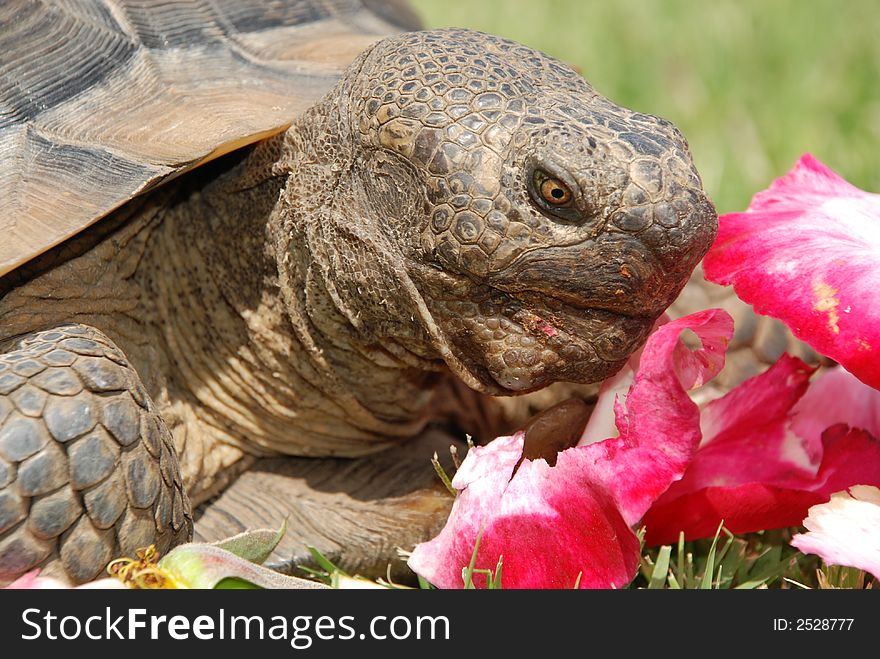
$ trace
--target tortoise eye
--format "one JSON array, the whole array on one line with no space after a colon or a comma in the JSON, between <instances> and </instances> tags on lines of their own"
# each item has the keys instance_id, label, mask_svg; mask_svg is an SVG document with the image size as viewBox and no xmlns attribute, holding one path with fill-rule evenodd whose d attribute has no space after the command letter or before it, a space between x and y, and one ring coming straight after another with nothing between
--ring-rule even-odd
<instances>
[{"instance_id":1,"label":"tortoise eye","mask_svg":"<svg viewBox=\"0 0 880 659\"><path fill-rule=\"evenodd\" d=\"M570 201L572 196L570 190L562 183L557 179L546 179L541 186L541 194L543 199L549 203L555 205L565 205Z\"/></svg>"},{"instance_id":2,"label":"tortoise eye","mask_svg":"<svg viewBox=\"0 0 880 659\"><path fill-rule=\"evenodd\" d=\"M560 180L549 176L541 171L535 172L535 188L537 189L542 200L548 204L555 207L564 207L570 204L573 198L571 190Z\"/></svg>"}]
</instances>

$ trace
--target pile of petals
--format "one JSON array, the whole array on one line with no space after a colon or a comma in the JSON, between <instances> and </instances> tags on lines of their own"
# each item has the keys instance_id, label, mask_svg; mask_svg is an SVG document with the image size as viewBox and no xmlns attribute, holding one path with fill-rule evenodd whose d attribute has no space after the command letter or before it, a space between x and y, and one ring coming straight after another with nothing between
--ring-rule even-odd
<instances>
[{"instance_id":1,"label":"pile of petals","mask_svg":"<svg viewBox=\"0 0 880 659\"><path fill-rule=\"evenodd\" d=\"M880 485L880 392L867 386L839 367L824 373L810 385L811 368L796 358L783 356L774 366L706 406L701 412L702 442L683 478L674 484L657 500L643 520L648 544L674 543L682 530L688 539L712 537L722 519L727 530L738 533L800 525L811 506L828 501L833 494L854 485Z\"/></svg>"},{"instance_id":2,"label":"pile of petals","mask_svg":"<svg viewBox=\"0 0 880 659\"><path fill-rule=\"evenodd\" d=\"M459 492L445 527L435 539L417 546L408 561L411 568L438 588L462 587L462 568L473 560L476 570L494 570L503 555L503 588L572 588L576 583L585 588L622 587L634 578L640 558L640 545L633 528L658 496L683 475L700 441L699 411L686 392L712 378L723 367L723 354L732 334L732 320L724 311L709 310L667 323L651 334L640 356L633 359L613 380L606 382L599 406L613 405L618 435L596 442L585 436L580 444L557 453L554 466L545 459L523 459L524 432L496 439L486 446L472 448L451 483ZM698 336L703 346L692 353L678 338L687 329ZM478 572L473 577L475 587L485 587L486 577ZM629 380L628 395L615 394ZM602 431L589 423L585 435ZM594 418L606 418L605 414L594 412Z\"/></svg>"},{"instance_id":3,"label":"pile of petals","mask_svg":"<svg viewBox=\"0 0 880 659\"><path fill-rule=\"evenodd\" d=\"M796 523L791 515L807 501L809 491L819 500L803 523L811 532L795 537L791 543L805 552L816 553L830 563L860 567L877 575L880 562L880 536L865 529L877 518L876 504L858 499L880 482L880 397L880 306L876 298L880 277L880 196L853 186L808 153L799 160L791 171L754 197L747 211L721 216L718 238L703 263L707 279L720 284L732 284L737 295L761 313L781 319L798 337L843 366L814 383L792 411L785 442L777 445L783 450L800 445L806 454L805 471L793 469L791 480L778 470L765 481L766 491L745 487L740 494L758 497L719 504L729 512L764 506L770 516L777 514L779 518L763 528ZM743 522L742 530L759 530L762 515L751 524ZM711 506L712 490L707 480L704 503ZM792 500L773 504L774 493ZM791 453L784 453L778 463L791 462ZM730 476L735 469L719 469L717 473ZM855 519L854 510L866 515L860 522ZM802 480L815 468L813 480Z\"/></svg>"},{"instance_id":4,"label":"pile of petals","mask_svg":"<svg viewBox=\"0 0 880 659\"><path fill-rule=\"evenodd\" d=\"M859 191L808 154L784 177L755 197L747 212L721 216L718 239L703 264L708 279L733 286L737 294L759 312L782 319L798 337L843 365L819 374L798 359L785 355L772 367L699 410L685 391L712 378L723 365L723 353L731 333L730 318L718 310L704 311L661 326L622 372L603 385L597 406L578 445L548 459L523 459L523 432L471 450L452 483L459 492L445 529L434 540L417 546L408 565L438 588L463 587L462 568L472 562L475 569L493 571L503 556L503 587L622 587L634 577L640 550L633 528L645 524L648 544L675 542L682 530L688 539L713 536L721 520L735 533L798 525L805 519L810 533L797 537L793 544L833 562L877 568L880 546L857 547L860 563L846 562L840 537L830 542L828 529L852 528L826 520L845 518L880 481L880 409L880 367L880 304L872 303L880 284L880 196ZM678 338L687 329L697 335L703 346L690 352ZM876 534L853 532L851 542L876 543ZM479 571L473 575L476 587L486 583Z\"/></svg>"}]
</instances>

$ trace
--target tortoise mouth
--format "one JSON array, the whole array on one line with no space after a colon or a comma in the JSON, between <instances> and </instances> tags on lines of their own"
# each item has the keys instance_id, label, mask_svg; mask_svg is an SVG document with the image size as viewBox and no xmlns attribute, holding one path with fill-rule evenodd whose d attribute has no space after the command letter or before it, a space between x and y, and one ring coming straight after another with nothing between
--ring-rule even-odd
<instances>
[{"instance_id":1,"label":"tortoise mouth","mask_svg":"<svg viewBox=\"0 0 880 659\"><path fill-rule=\"evenodd\" d=\"M496 395L514 395L530 392L560 381L586 384L601 381L616 373L647 337L656 318L586 305L542 292L524 291L514 294L491 288L472 315L463 314L456 318L446 332L460 360L459 367L467 368L469 379L478 379L484 392Z\"/></svg>"},{"instance_id":2,"label":"tortoise mouth","mask_svg":"<svg viewBox=\"0 0 880 659\"><path fill-rule=\"evenodd\" d=\"M653 316L635 314L571 300L568 296L550 295L543 291L510 296L510 309L508 318L521 328L520 348L505 349L499 368L489 369L494 381L508 391L520 393L545 387L557 381L588 383L601 381L617 372L631 355L646 339L655 321Z\"/></svg>"},{"instance_id":3,"label":"tortoise mouth","mask_svg":"<svg viewBox=\"0 0 880 659\"><path fill-rule=\"evenodd\" d=\"M617 372L648 337L658 314L616 305L613 298L585 298L570 290L550 289L543 281L541 286L506 290L500 286L475 281L465 275L416 265L411 271L437 332L434 336L435 346L451 371L471 387L490 395L515 395L530 392L561 381L587 384L602 381Z\"/></svg>"},{"instance_id":4,"label":"tortoise mouth","mask_svg":"<svg viewBox=\"0 0 880 659\"><path fill-rule=\"evenodd\" d=\"M552 308L556 304L562 304L576 311L606 311L628 318L656 318L672 303L687 280L687 276L672 276L653 252L641 241L631 236L615 234L601 236L595 240L564 246L556 246L524 253L505 268L490 276L489 285L514 297L528 301L540 298Z\"/></svg>"}]
</instances>

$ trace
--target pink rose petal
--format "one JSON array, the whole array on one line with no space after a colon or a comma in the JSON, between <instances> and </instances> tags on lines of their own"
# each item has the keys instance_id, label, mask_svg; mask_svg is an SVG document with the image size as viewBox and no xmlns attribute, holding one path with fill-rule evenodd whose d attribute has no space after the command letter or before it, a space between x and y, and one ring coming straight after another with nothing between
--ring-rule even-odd
<instances>
[{"instance_id":1,"label":"pink rose petal","mask_svg":"<svg viewBox=\"0 0 880 659\"><path fill-rule=\"evenodd\" d=\"M40 569L35 569L26 573L5 587L7 589L56 589L69 587L56 580L45 577L39 577Z\"/></svg>"},{"instance_id":2,"label":"pink rose petal","mask_svg":"<svg viewBox=\"0 0 880 659\"><path fill-rule=\"evenodd\" d=\"M505 588L572 588L579 579L582 587L606 588L623 586L632 579L638 564L639 542L620 515L608 494L591 483L587 474L567 457L575 448L561 453L554 468L544 460L524 460L512 480L510 474L522 455L523 432L513 436L497 438L487 446L472 448L453 482L461 491L454 504L447 524L437 537L416 547L408 562L410 568L440 588L459 588L463 587L462 568L469 564L478 534L482 531L475 567L494 571L499 559L503 557L503 584ZM478 587L486 587L486 575L477 573L473 583Z\"/></svg>"},{"instance_id":3,"label":"pink rose petal","mask_svg":"<svg viewBox=\"0 0 880 659\"><path fill-rule=\"evenodd\" d=\"M853 567L868 571L880 580L880 489L871 486L857 485L849 488L849 492L841 492L834 494L829 502L810 507L808 517L802 522L809 532L793 537L791 544L803 552L819 555L826 563Z\"/></svg>"},{"instance_id":4,"label":"pink rose petal","mask_svg":"<svg viewBox=\"0 0 880 659\"><path fill-rule=\"evenodd\" d=\"M808 390L792 410L793 420L790 427L796 434L804 439L814 457L814 463L818 464L821 451L821 435L831 426L844 423L852 427L864 429L875 437L880 437L880 390L867 386L843 368L833 368L825 371L811 383Z\"/></svg>"},{"instance_id":5,"label":"pink rose petal","mask_svg":"<svg viewBox=\"0 0 880 659\"><path fill-rule=\"evenodd\" d=\"M795 358L785 356L766 372L749 380L705 408L702 414L703 440L683 478L672 486L657 500L643 519L648 545L674 543L682 530L688 539L713 536L721 519L731 532L740 533L798 525L810 506L826 501L831 493L859 483L880 484L880 442L867 432L837 423L844 417L875 427L880 394L839 369L832 369L806 388L811 369ZM873 411L862 409L865 403L875 407Z\"/></svg>"},{"instance_id":6,"label":"pink rose petal","mask_svg":"<svg viewBox=\"0 0 880 659\"><path fill-rule=\"evenodd\" d=\"M485 520L491 520L499 506L517 463L522 456L523 434L519 433L513 436L496 438L489 445L471 448L451 484L459 491L446 524L439 535L429 542L418 544L407 562L411 569L439 588L463 588L462 569L469 564L477 536L482 529L485 536ZM485 562L480 562L477 567L494 569L495 565L489 559ZM486 580L476 575L475 583L485 584Z\"/></svg>"},{"instance_id":7,"label":"pink rose petal","mask_svg":"<svg viewBox=\"0 0 880 659\"><path fill-rule=\"evenodd\" d=\"M410 568L440 588L462 588L462 568L469 564L477 538L482 533L474 567L492 571L503 556L502 584L506 588L571 588L578 580L582 588L607 588L624 586L633 578L639 562L639 543L631 528L654 499L683 473L699 441L698 409L687 395L683 385L692 386L707 380L723 366L723 351L732 333L732 321L724 311L710 310L671 322L658 329L648 340L627 395L616 400L615 409L618 437L570 448L558 454L555 467L542 460L523 460L514 474L522 453L523 433L501 438L470 451L452 484L460 491L445 528L432 541L418 545L409 559ZM678 342L681 332L691 329L703 345L693 352ZM487 577L478 573L473 576L477 587L485 586Z\"/></svg>"},{"instance_id":8,"label":"pink rose petal","mask_svg":"<svg viewBox=\"0 0 880 659\"><path fill-rule=\"evenodd\" d=\"M655 501L685 470L700 439L699 411L685 391L713 378L723 367L724 353L733 331L732 319L723 311L709 309L665 324L653 333L645 347L629 395L614 404L618 437L580 447L590 459L584 465L595 482L603 484L613 496L627 523L635 524ZM693 352L678 340L683 330L691 330L701 339L702 348Z\"/></svg>"},{"instance_id":9,"label":"pink rose petal","mask_svg":"<svg viewBox=\"0 0 880 659\"><path fill-rule=\"evenodd\" d=\"M755 307L756 312L778 318L790 326L794 334L822 353L837 361L863 381L880 388L880 306L876 302L880 281L880 195L865 192L851 185L808 153L802 157L791 172L774 182L769 189L756 195L747 211L720 216L717 240L703 261L706 277L713 282L733 285L738 296Z\"/></svg>"}]
</instances>

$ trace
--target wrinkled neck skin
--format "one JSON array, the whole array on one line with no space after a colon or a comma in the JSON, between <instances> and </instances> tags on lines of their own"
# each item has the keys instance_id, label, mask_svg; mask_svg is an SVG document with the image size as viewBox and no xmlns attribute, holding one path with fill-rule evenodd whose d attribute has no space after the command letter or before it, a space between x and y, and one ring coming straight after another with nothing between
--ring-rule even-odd
<instances>
[{"instance_id":1,"label":"wrinkled neck skin","mask_svg":"<svg viewBox=\"0 0 880 659\"><path fill-rule=\"evenodd\" d=\"M448 373L447 363L456 360L408 271L406 253L414 241L412 234L424 213L419 202L426 197L409 165L394 154L357 148L351 125L350 90L344 80L334 93L299 119L282 138L280 159L275 166L287 179L268 224L279 278L279 287L302 358L301 369L317 389L345 409L345 416L383 436L405 438L417 434L427 421L433 389Z\"/></svg>"},{"instance_id":2,"label":"wrinkled neck skin","mask_svg":"<svg viewBox=\"0 0 880 659\"><path fill-rule=\"evenodd\" d=\"M223 295L218 304L205 304L212 321L181 328L186 337L210 327L246 327L238 336L228 332L208 356L229 366L246 362L231 387L214 378L198 399L250 442L288 452L301 443L309 454L364 453L376 445L417 434L426 423L432 390L450 371L471 388L492 395L526 394L559 381L593 383L613 375L647 336L655 319L675 298L716 234L716 215L690 159L686 142L668 121L624 109L601 97L575 72L537 52L502 39L462 30L402 34L365 51L324 99L305 113L282 135L257 145L241 163L209 184L202 194L203 221L185 215L167 249L193 245L205 260L164 281L210 277ZM562 208L551 207L545 183L569 197ZM164 314L170 324L189 322L171 312Z\"/></svg>"},{"instance_id":3,"label":"wrinkled neck skin","mask_svg":"<svg viewBox=\"0 0 880 659\"><path fill-rule=\"evenodd\" d=\"M481 382L455 352L451 341L433 315L437 293L462 301L477 297L481 284L448 276L439 265L427 265L420 253L426 250L423 234L431 208L425 182L408 159L382 145L363 140L370 118L351 100L363 97L365 80L358 69L371 59L369 51L352 66L350 72L323 101L299 118L284 135L274 170L288 177L270 222L281 289L297 336L315 366L345 381L347 389L358 391L360 400L375 395L374 407L388 408L387 414L400 407L411 416L414 400L421 409L428 402L431 387L450 371L468 386L483 393L509 395L513 392ZM390 384L376 389L369 373L381 373L381 383L388 381L383 369L390 369ZM363 362L368 372L359 372Z\"/></svg>"},{"instance_id":4,"label":"wrinkled neck skin","mask_svg":"<svg viewBox=\"0 0 880 659\"><path fill-rule=\"evenodd\" d=\"M382 200L366 192L362 177L381 178L394 187L414 180L380 155L354 158L347 137L345 94L334 94L307 113L285 133L256 146L244 160L191 197L186 213L170 211L152 245L152 291L176 378L197 399L202 420L225 434L225 439L245 448L303 455L361 455L418 434L427 423L431 393L447 372L442 353L433 346L430 315L406 272L397 242L406 238L386 229Z\"/></svg>"}]
</instances>

